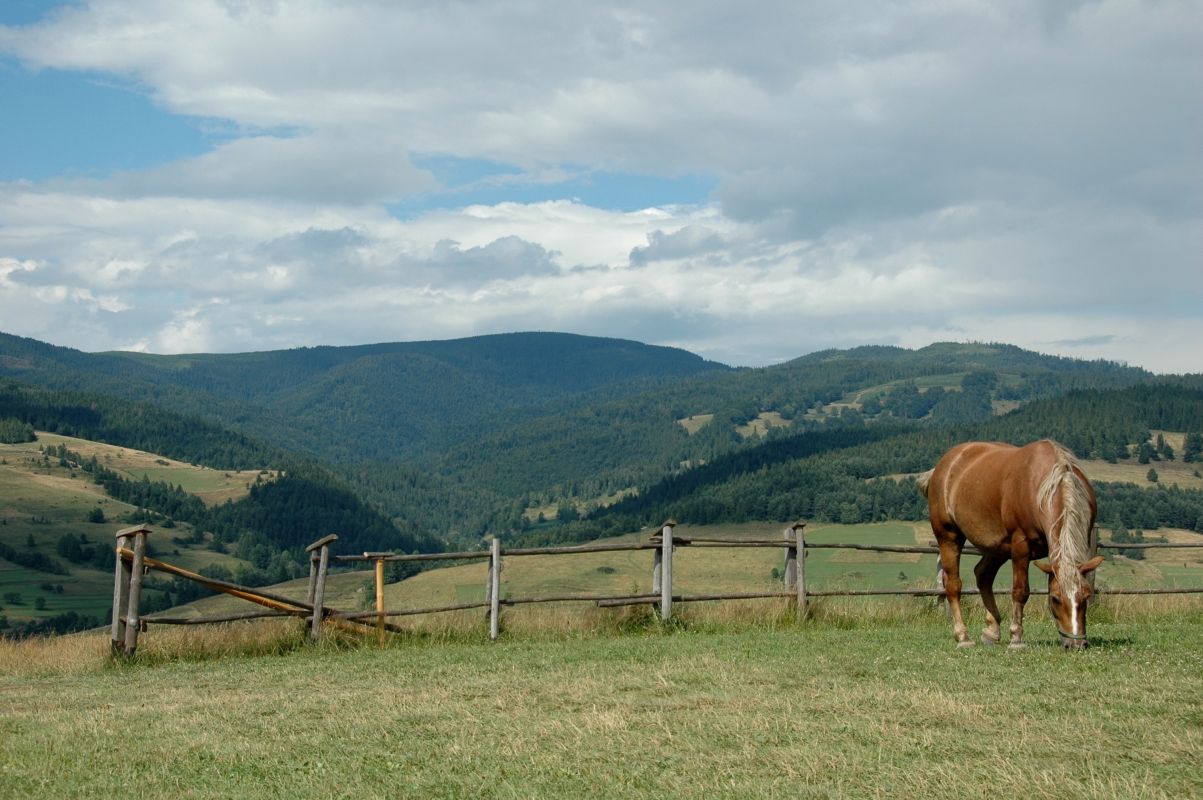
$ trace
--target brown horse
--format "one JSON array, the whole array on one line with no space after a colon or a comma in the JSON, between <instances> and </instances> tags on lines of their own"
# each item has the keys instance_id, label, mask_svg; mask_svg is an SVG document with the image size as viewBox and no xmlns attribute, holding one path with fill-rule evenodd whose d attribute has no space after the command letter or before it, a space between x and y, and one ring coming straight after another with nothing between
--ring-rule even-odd
<instances>
[{"instance_id":1,"label":"brown horse","mask_svg":"<svg viewBox=\"0 0 1203 800\"><path fill-rule=\"evenodd\" d=\"M1049 577L1049 603L1063 646L1076 649L1086 647L1086 607L1093 590L1089 575L1103 560L1101 556L1091 557L1094 545L1092 534L1096 512L1095 493L1076 459L1064 446L1044 439L1021 448L1002 443L970 442L949 449L933 470L918 477L917 484L929 501L931 526L939 546L946 593L958 646L972 646L961 612L959 559L966 538L984 553L973 571L988 617L981 641L992 645L1000 640L1000 613L991 587L998 570L1009 559L1013 565L1011 648L1023 647L1023 610L1029 596L1028 563L1049 554L1049 564L1036 563Z\"/></svg>"}]
</instances>

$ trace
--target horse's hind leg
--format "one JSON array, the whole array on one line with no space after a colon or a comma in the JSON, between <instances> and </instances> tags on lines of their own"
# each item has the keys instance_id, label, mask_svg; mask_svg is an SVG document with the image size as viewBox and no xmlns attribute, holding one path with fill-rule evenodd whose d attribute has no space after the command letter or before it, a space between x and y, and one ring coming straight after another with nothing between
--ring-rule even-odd
<instances>
[{"instance_id":1,"label":"horse's hind leg","mask_svg":"<svg viewBox=\"0 0 1203 800\"><path fill-rule=\"evenodd\" d=\"M987 625L982 632L982 643L989 645L997 644L1001 637L1000 622L1000 612L992 588L994 580L1002 564L1008 559L1004 556L988 553L979 560L974 569L977 586L987 615Z\"/></svg>"},{"instance_id":2,"label":"horse's hind leg","mask_svg":"<svg viewBox=\"0 0 1203 800\"><path fill-rule=\"evenodd\" d=\"M945 591L954 627L954 634L958 647L966 647L973 646L974 642L969 638L962 614L960 601L962 585L959 569L959 561L964 539L958 532L941 531L936 533L940 551L940 558L945 578Z\"/></svg>"}]
</instances>

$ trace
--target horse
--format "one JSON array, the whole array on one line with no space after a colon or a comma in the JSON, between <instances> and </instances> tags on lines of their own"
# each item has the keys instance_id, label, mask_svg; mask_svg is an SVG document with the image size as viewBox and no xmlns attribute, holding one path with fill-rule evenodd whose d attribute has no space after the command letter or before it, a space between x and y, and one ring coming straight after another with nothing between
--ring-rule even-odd
<instances>
[{"instance_id":1,"label":"horse","mask_svg":"<svg viewBox=\"0 0 1203 800\"><path fill-rule=\"evenodd\" d=\"M934 468L915 479L918 487L928 500L931 526L939 547L939 556L945 579L944 586L958 647L973 646L962 617L960 599L962 584L958 563L966 539L978 547L983 555L973 571L988 618L981 637L984 644L996 644L1000 639L1000 615L992 587L996 574L1008 559L1013 565L1012 610L1010 648L1024 648L1023 611L1029 597L1028 566L1032 560L1049 556L1049 563L1035 562L1048 576L1049 605L1063 648L1078 649L1086 648L1086 609L1093 590L1093 572L1104 558L1092 555L1097 543L1092 538L1097 508L1094 491L1079 462L1066 447L1047 439L1021 447L995 442L967 442L949 449Z\"/></svg>"}]
</instances>

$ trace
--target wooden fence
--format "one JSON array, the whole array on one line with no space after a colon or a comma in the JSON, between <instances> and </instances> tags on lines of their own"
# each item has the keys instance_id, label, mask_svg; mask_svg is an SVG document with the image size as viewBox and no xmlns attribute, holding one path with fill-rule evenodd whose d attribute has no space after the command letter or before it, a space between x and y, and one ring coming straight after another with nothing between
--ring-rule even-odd
<instances>
[{"instance_id":1,"label":"wooden fence","mask_svg":"<svg viewBox=\"0 0 1203 800\"><path fill-rule=\"evenodd\" d=\"M806 542L804 522L787 526L781 539L741 540L675 535L676 522L669 520L646 542L588 544L557 547L506 548L494 537L489 550L424 554L364 553L360 555L332 555L330 549L339 536L331 534L307 547L312 567L305 601L208 577L146 556L147 526L137 526L117 532L112 631L113 655L134 656L140 632L150 624L207 624L268 617L296 616L306 619L312 639L319 638L323 622L360 632L375 631L382 640L386 631L405 630L387 620L398 617L475 609L488 609L490 639L499 638L502 607L540 603L589 602L601 607L654 604L662 621L671 620L674 603L787 597L795 606L799 617L806 616L810 598L840 596L943 596L943 589L816 589L808 584L805 553L814 549L846 549L890 553L937 554L937 546ZM547 555L564 555L652 550L651 592L620 595L574 594L501 598L502 559ZM700 594L673 594L673 553L677 547L708 548L777 548L784 551L783 588L777 591ZM488 560L484 601L421 608L385 609L383 588L386 562ZM140 615L141 577L148 570L160 571L254 603L268 610L232 615L188 618ZM375 610L345 612L325 604L326 579L332 566L367 562L375 566ZM1100 594L1170 594L1203 593L1203 587L1183 588L1099 589ZM1137 549L1203 547L1203 536L1199 543L1098 543L1100 549ZM965 589L963 595L978 594L976 589ZM966 548L967 556L978 551ZM1042 589L1031 594L1047 594Z\"/></svg>"}]
</instances>

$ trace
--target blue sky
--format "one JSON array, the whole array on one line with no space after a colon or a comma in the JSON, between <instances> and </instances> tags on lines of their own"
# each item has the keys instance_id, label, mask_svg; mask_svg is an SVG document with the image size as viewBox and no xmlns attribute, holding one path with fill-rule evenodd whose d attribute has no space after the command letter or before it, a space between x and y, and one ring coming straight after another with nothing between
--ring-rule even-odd
<instances>
[{"instance_id":1,"label":"blue sky","mask_svg":"<svg viewBox=\"0 0 1203 800\"><path fill-rule=\"evenodd\" d=\"M0 14L0 330L88 350L233 351L472 335L510 330L565 330L680 346L731 364L764 365L822 348L874 343L919 346L938 340L999 340L1046 352L1122 360L1160 371L1203 371L1203 197L1203 100L1203 3L1111 0L1056 5L1041 2L761 3L734 14L720 2L654 7L632 2L429 5L374 2L82 0L70 4L9 0Z\"/></svg>"},{"instance_id":2,"label":"blue sky","mask_svg":"<svg viewBox=\"0 0 1203 800\"><path fill-rule=\"evenodd\" d=\"M172 115L157 107L139 88L102 74L69 72L49 69L33 72L7 58L0 66L0 92L9 119L19 119L22 123L0 126L0 180L42 180L59 176L105 177L114 171L143 168L206 152L215 138L206 134L201 121Z\"/></svg>"}]
</instances>

